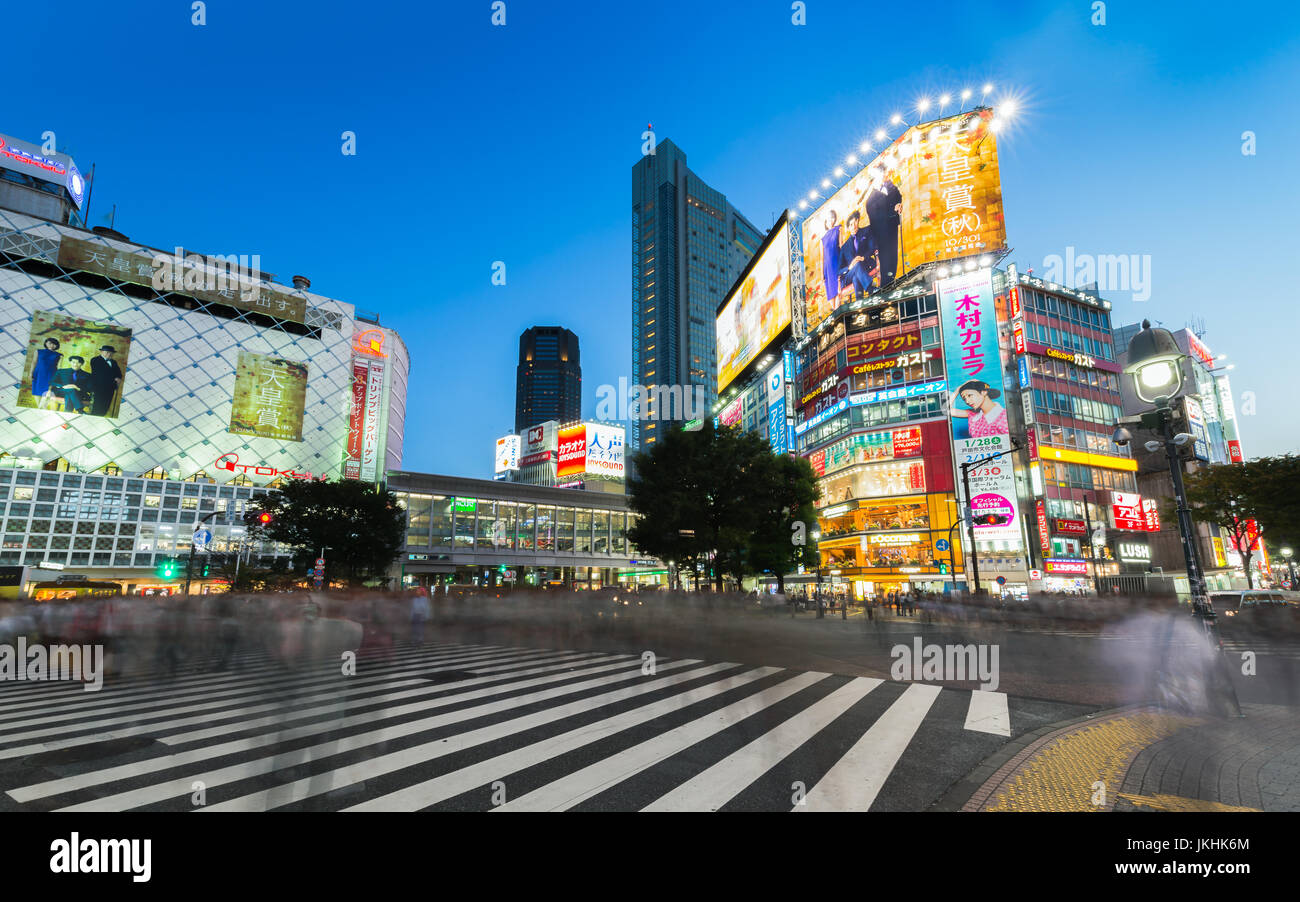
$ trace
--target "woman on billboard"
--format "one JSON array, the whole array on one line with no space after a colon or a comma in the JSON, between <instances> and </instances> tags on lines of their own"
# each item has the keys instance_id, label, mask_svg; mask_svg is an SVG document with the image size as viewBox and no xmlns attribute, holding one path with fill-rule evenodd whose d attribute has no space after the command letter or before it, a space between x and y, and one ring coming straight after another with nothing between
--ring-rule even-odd
<instances>
[{"instance_id":1,"label":"woman on billboard","mask_svg":"<svg viewBox=\"0 0 1300 902\"><path fill-rule=\"evenodd\" d=\"M62 354L59 349L61 344L56 338L47 338L44 342L44 347L37 352L31 379L31 394L38 399L38 409L50 409L55 401L53 382Z\"/></svg>"},{"instance_id":2,"label":"woman on billboard","mask_svg":"<svg viewBox=\"0 0 1300 902\"><path fill-rule=\"evenodd\" d=\"M1009 434L1006 409L996 401L1002 393L998 390L991 388L986 382L979 380L969 380L961 385L952 396L951 409L953 418L967 418L968 436L974 438ZM966 409L960 409L957 403L958 399L966 405Z\"/></svg>"}]
</instances>

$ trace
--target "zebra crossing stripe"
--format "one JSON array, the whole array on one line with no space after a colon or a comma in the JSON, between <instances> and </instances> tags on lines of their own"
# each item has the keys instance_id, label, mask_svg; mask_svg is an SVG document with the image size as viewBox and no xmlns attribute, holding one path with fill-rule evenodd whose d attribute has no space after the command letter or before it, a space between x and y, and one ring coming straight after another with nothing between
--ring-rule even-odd
<instances>
[{"instance_id":1,"label":"zebra crossing stripe","mask_svg":"<svg viewBox=\"0 0 1300 902\"><path fill-rule=\"evenodd\" d=\"M809 792L802 803L794 806L794 811L868 811L886 780L941 691L941 687L912 682L903 693Z\"/></svg>"},{"instance_id":2,"label":"zebra crossing stripe","mask_svg":"<svg viewBox=\"0 0 1300 902\"><path fill-rule=\"evenodd\" d=\"M647 693L740 666L735 664L717 664L650 681L641 685L586 698L555 708L515 718L472 731L380 756L278 787L269 792L254 793L204 809L210 811L262 811L377 777L481 744L512 735L616 702L635 698ZM780 668L760 668L740 675L726 678L694 691L704 697L717 694L776 671ZM680 708L682 695L668 700Z\"/></svg>"},{"instance_id":3,"label":"zebra crossing stripe","mask_svg":"<svg viewBox=\"0 0 1300 902\"><path fill-rule=\"evenodd\" d=\"M396 708L364 713L284 730L275 730L259 735L124 765L10 790L9 795L20 802L178 767L184 767L214 758L248 752L263 747L359 725L368 726L407 714L419 714L478 698L496 695L516 689L562 680L573 675L566 672L547 677L422 700ZM491 713L494 705L488 704L429 719L409 721L339 740L342 744L357 748L460 720ZM561 694L604 682L629 678L627 672L551 690L549 694ZM626 656L620 660L585 670L582 675L627 668L631 662ZM428 687L424 694L445 690L450 684ZM533 693L533 699L548 693ZM225 770L237 770L240 765Z\"/></svg>"},{"instance_id":4,"label":"zebra crossing stripe","mask_svg":"<svg viewBox=\"0 0 1300 902\"><path fill-rule=\"evenodd\" d=\"M1009 737L1011 733L1007 694L1000 692L973 689L964 724L964 729Z\"/></svg>"},{"instance_id":5,"label":"zebra crossing stripe","mask_svg":"<svg viewBox=\"0 0 1300 902\"><path fill-rule=\"evenodd\" d=\"M49 739L33 744L0 748L0 760L18 757L130 736L153 733L160 728L171 728L196 723L210 723L216 718L239 716L239 712L252 713L259 711L285 712L284 702L268 702L241 709L227 707L239 702L241 696L261 697L264 687L252 683L244 691L208 703L169 708L161 707L129 716L123 715L78 723L74 725L0 737L0 742L13 742L73 731L81 734L57 739ZM430 691L432 687L424 677L394 680L400 673L389 673L356 678L345 692L376 688L381 685L396 688L404 685L418 687L411 692ZM296 703L314 698L337 699L340 691L332 688L293 700ZM413 665L404 672L429 669L427 664L421 666ZM283 716L271 716L261 720L279 723ZM228 726L218 729L215 735L223 735L231 730ZM181 713L202 712L189 717L175 718ZM105 732L105 728L124 724L121 728ZM87 733L83 731L97 727L95 732ZM530 663L538 658L528 656Z\"/></svg>"},{"instance_id":6,"label":"zebra crossing stripe","mask_svg":"<svg viewBox=\"0 0 1300 902\"><path fill-rule=\"evenodd\" d=\"M872 678L856 678L817 702L651 803L641 810L649 812L664 811L689 812L717 810L809 740L884 681Z\"/></svg>"},{"instance_id":7,"label":"zebra crossing stripe","mask_svg":"<svg viewBox=\"0 0 1300 902\"><path fill-rule=\"evenodd\" d=\"M714 696L719 693L715 686L705 686L679 696L673 696L537 742L364 802L346 809L350 811L416 811L572 751Z\"/></svg>"},{"instance_id":8,"label":"zebra crossing stripe","mask_svg":"<svg viewBox=\"0 0 1300 902\"><path fill-rule=\"evenodd\" d=\"M584 768L497 807L493 811L546 811L565 810L689 747L735 725L830 675L825 673L805 672L717 710L711 711L692 721L616 754L604 758Z\"/></svg>"}]
</instances>

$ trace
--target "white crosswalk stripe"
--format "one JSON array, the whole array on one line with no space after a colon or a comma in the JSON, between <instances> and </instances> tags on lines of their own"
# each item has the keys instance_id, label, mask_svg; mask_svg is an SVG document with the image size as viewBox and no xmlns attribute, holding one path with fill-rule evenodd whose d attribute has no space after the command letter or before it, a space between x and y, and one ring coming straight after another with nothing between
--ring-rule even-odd
<instances>
[{"instance_id":1,"label":"white crosswalk stripe","mask_svg":"<svg viewBox=\"0 0 1300 902\"><path fill-rule=\"evenodd\" d=\"M708 811L734 807L791 808L770 800L788 768L811 789L795 810L869 810L918 736L945 743L957 736L1011 737L1015 713L1005 693L960 690L733 663L663 658L647 673L638 654L448 644L428 647L398 646L381 657L362 657L355 676L342 676L336 664L284 672L271 662L249 655L235 672L183 674L165 683L142 677L108 685L102 694L84 693L75 683L0 687L0 774L7 805L62 811L189 810L194 784L205 786L204 811L260 811L286 807L330 810L411 811L443 806L511 811L618 807L627 797L632 808L650 811ZM506 787L494 801L493 786Z\"/></svg>"}]
</instances>

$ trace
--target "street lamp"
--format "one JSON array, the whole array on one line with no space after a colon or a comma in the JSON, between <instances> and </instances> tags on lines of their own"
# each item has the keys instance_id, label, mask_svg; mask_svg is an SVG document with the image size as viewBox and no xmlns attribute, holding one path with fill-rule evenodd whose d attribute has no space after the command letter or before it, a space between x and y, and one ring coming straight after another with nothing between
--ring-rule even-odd
<instances>
[{"instance_id":1,"label":"street lamp","mask_svg":"<svg viewBox=\"0 0 1300 902\"><path fill-rule=\"evenodd\" d=\"M1153 329L1149 320L1143 320L1142 330L1134 336L1129 346L1129 362L1123 372L1132 378L1135 391L1140 399L1154 405L1161 441L1145 442L1145 448L1154 453L1164 446L1174 489L1180 531L1188 574L1194 614L1207 623L1214 621L1214 613L1209 601L1195 541L1195 533L1185 495L1182 462L1178 450L1194 438L1189 433L1173 433L1171 401L1176 398L1183 385L1182 361L1187 358L1178 347L1172 334L1164 328Z\"/></svg>"},{"instance_id":2,"label":"street lamp","mask_svg":"<svg viewBox=\"0 0 1300 902\"><path fill-rule=\"evenodd\" d=\"M1294 587L1295 583L1295 572L1292 563L1293 549L1289 547L1280 547L1279 552L1285 561L1288 569L1288 581L1289 587Z\"/></svg>"}]
</instances>

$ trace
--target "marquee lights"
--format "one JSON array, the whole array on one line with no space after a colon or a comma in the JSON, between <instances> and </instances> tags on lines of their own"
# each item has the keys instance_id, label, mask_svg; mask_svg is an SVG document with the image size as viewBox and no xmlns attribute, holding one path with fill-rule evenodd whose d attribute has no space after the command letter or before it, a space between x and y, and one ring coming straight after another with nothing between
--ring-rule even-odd
<instances>
[{"instance_id":1,"label":"marquee lights","mask_svg":"<svg viewBox=\"0 0 1300 902\"><path fill-rule=\"evenodd\" d=\"M997 118L993 121L1000 126L1013 118L1020 106L1009 94L993 106ZM914 125L921 126L926 122L946 118L943 112L952 96L948 91L939 96L938 114L929 119L921 119ZM924 97L914 107L924 115L934 106L929 97ZM899 113L893 113L889 119L889 125L911 128ZM884 142L890 135L884 127L878 127L872 136L877 143ZM820 195L818 191L814 190L809 193L807 200L798 204L799 210L807 210L808 201L815 201ZM935 128L926 133L925 140L932 140L942 135L943 129ZM872 144L864 139L859 146L859 153L868 154L872 149ZM968 87L960 92L961 105L971 98L973 92ZM981 98L983 104L994 87L990 84L984 84ZM835 178L841 178L846 174L841 167L836 167L831 175ZM820 183L822 188L830 188L833 183L831 178L823 178ZM851 165L857 165L853 156L846 161ZM915 148L906 148L909 153ZM919 132L916 139L920 142Z\"/></svg>"}]
</instances>

